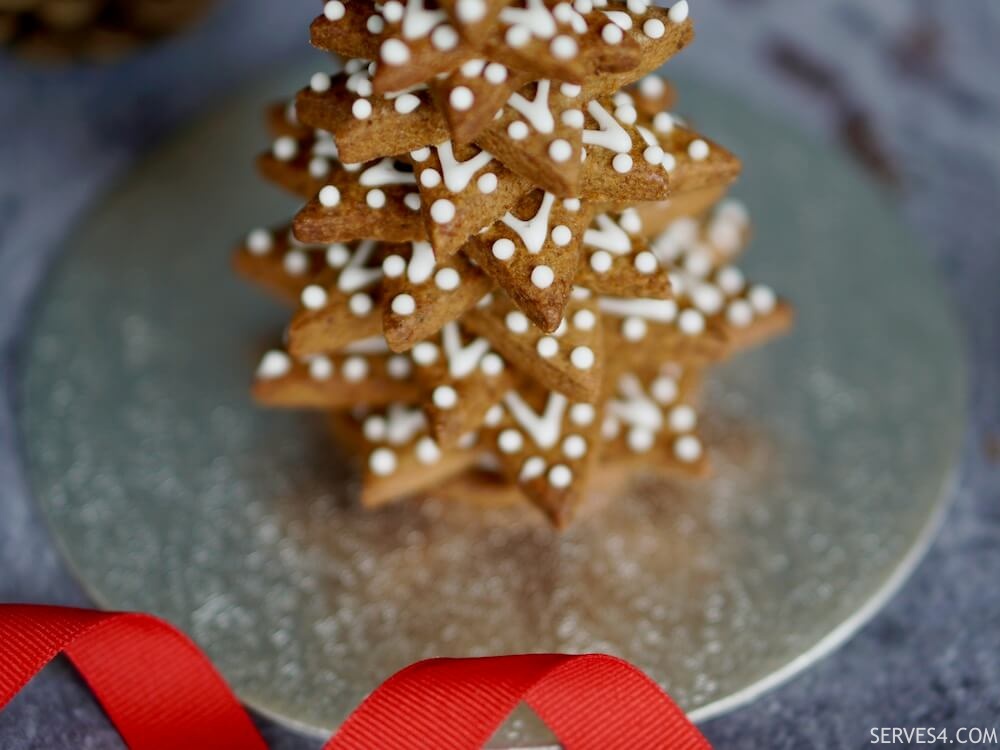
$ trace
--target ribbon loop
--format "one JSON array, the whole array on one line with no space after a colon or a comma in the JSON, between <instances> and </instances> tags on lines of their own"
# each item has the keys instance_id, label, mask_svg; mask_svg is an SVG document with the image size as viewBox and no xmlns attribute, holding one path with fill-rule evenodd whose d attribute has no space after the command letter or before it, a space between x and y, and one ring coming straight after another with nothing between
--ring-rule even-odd
<instances>
[{"instance_id":1,"label":"ribbon loop","mask_svg":"<svg viewBox=\"0 0 1000 750\"><path fill-rule=\"evenodd\" d=\"M362 703L324 750L421 750L477 750L489 740L519 703L525 701L555 733L567 750L711 750L707 741L660 688L631 664L606 655L537 654L469 659L432 659L414 664L391 677ZM224 750L265 750L264 741L226 683L192 641L166 623L151 616L31 605L0 605L0 710L51 660L63 652L77 668L128 745L134 750L174 750L181 748Z\"/></svg>"}]
</instances>

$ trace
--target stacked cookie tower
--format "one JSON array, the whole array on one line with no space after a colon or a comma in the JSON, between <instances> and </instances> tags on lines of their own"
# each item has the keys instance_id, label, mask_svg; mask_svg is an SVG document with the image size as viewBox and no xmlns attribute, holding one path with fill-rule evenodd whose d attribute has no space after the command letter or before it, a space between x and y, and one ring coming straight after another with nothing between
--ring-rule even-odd
<instances>
[{"instance_id":1,"label":"stacked cookie tower","mask_svg":"<svg viewBox=\"0 0 1000 750\"><path fill-rule=\"evenodd\" d=\"M112 57L132 49L143 43L177 31L200 15L209 4L208 0L0 0L0 44L11 45L26 54L44 58L77 57L91 59Z\"/></svg>"},{"instance_id":2,"label":"stacked cookie tower","mask_svg":"<svg viewBox=\"0 0 1000 750\"><path fill-rule=\"evenodd\" d=\"M637 465L681 475L701 475L708 469L706 448L699 434L698 394L705 368L784 329L791 311L768 287L748 283L731 262L749 237L749 219L741 205L721 199L741 168L738 159L670 113L673 89L652 72L691 41L693 33L685 0L665 9L641 0L386 0L330 0L312 27L312 44L344 58L339 74L317 73L292 104L275 106L268 115L274 146L258 162L265 177L308 201L289 226L251 232L235 257L238 271L296 306L283 349L266 353L256 374L255 396L266 405L333 411L336 431L364 465L363 501L371 506L424 492L506 497L513 488L560 527L567 524L594 485Z\"/></svg>"}]
</instances>

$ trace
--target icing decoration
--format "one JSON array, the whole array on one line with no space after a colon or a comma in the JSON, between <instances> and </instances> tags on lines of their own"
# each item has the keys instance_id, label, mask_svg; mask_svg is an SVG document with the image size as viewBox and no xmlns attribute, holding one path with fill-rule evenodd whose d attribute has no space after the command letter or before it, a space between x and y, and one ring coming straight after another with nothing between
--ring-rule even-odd
<instances>
[{"instance_id":1,"label":"icing decoration","mask_svg":"<svg viewBox=\"0 0 1000 750\"><path fill-rule=\"evenodd\" d=\"M550 109L548 101L551 83L547 78L537 82L534 98L529 101L519 93L515 92L509 98L507 103L529 121L534 129L540 133L547 134L553 132L555 125L554 118ZM510 133L511 137L515 138L514 134Z\"/></svg>"},{"instance_id":2,"label":"icing decoration","mask_svg":"<svg viewBox=\"0 0 1000 750\"><path fill-rule=\"evenodd\" d=\"M550 214L555 198L553 194L546 192L535 216L528 220L519 219L509 212L502 218L502 222L516 232L528 251L533 254L537 254L543 249L548 232Z\"/></svg>"},{"instance_id":3,"label":"icing decoration","mask_svg":"<svg viewBox=\"0 0 1000 750\"><path fill-rule=\"evenodd\" d=\"M568 402L566 396L557 392L552 392L549 396L544 412L540 415L535 413L533 409L514 391L510 391L504 396L504 401L510 413L523 430L528 433L534 443L544 450L552 447L558 442L561 432L561 424Z\"/></svg>"},{"instance_id":4,"label":"icing decoration","mask_svg":"<svg viewBox=\"0 0 1000 750\"><path fill-rule=\"evenodd\" d=\"M465 190L476 173L488 165L493 159L492 155L485 151L481 151L473 157L463 162L455 158L451 141L445 141L437 146L437 153L442 169L445 186L454 194Z\"/></svg>"},{"instance_id":5,"label":"icing decoration","mask_svg":"<svg viewBox=\"0 0 1000 750\"><path fill-rule=\"evenodd\" d=\"M598 124L600 130L584 129L582 136L584 144L594 145L623 154L629 152L632 147L632 139L619 122L597 101L591 101L586 107L591 116Z\"/></svg>"}]
</instances>

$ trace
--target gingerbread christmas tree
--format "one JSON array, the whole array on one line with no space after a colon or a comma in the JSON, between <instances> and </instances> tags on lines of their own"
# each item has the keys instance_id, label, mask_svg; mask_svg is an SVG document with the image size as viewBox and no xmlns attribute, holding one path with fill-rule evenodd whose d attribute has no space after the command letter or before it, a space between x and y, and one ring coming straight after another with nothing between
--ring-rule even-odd
<instances>
[{"instance_id":1,"label":"gingerbread christmas tree","mask_svg":"<svg viewBox=\"0 0 1000 750\"><path fill-rule=\"evenodd\" d=\"M699 432L699 390L707 367L784 330L792 311L766 286L751 283L731 264L749 239L750 223L744 207L723 197L741 169L737 157L672 114L673 89L653 72L694 38L685 0L665 9L640 0L387 0L329 0L311 28L313 45L340 56L336 74L318 72L291 103L274 106L268 116L274 146L258 160L265 178L308 201L288 225L250 233L234 261L242 274L295 306L284 348L266 353L257 372L254 393L263 405L331 411L336 433L363 468L363 502L372 506L429 492L525 498L561 528L605 479L643 468L680 475L705 475L709 451Z\"/></svg>"}]
</instances>

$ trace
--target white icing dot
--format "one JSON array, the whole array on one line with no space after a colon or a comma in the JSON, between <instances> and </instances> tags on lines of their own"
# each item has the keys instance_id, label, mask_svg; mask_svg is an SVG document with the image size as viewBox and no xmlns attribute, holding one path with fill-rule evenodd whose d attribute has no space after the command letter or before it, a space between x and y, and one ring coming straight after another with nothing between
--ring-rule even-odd
<instances>
[{"instance_id":1,"label":"white icing dot","mask_svg":"<svg viewBox=\"0 0 1000 750\"><path fill-rule=\"evenodd\" d=\"M612 256L606 251L600 250L593 253L590 257L590 265L593 271L600 274L606 273L611 268L613 261Z\"/></svg>"},{"instance_id":2,"label":"white icing dot","mask_svg":"<svg viewBox=\"0 0 1000 750\"><path fill-rule=\"evenodd\" d=\"M590 309L583 309L576 312L573 317L573 324L575 328L584 331L589 331L593 330L596 324L596 316Z\"/></svg>"},{"instance_id":3,"label":"white icing dot","mask_svg":"<svg viewBox=\"0 0 1000 750\"><path fill-rule=\"evenodd\" d=\"M652 447L655 440L655 436L652 430L644 427L635 426L630 429L627 435L627 443L630 450L636 453L643 453L649 451Z\"/></svg>"},{"instance_id":4,"label":"white icing dot","mask_svg":"<svg viewBox=\"0 0 1000 750\"><path fill-rule=\"evenodd\" d=\"M369 32L374 35L381 34L385 26L385 21L380 15L371 15L366 22L366 27Z\"/></svg>"},{"instance_id":5,"label":"white icing dot","mask_svg":"<svg viewBox=\"0 0 1000 750\"><path fill-rule=\"evenodd\" d=\"M331 88L332 80L328 74L321 72L317 72L311 77L310 84L311 90L317 93L325 93Z\"/></svg>"},{"instance_id":6,"label":"white icing dot","mask_svg":"<svg viewBox=\"0 0 1000 750\"><path fill-rule=\"evenodd\" d=\"M271 233L265 229L255 229L247 236L246 245L248 250L252 255L261 256L268 254L273 249L274 243Z\"/></svg>"},{"instance_id":7,"label":"white icing dot","mask_svg":"<svg viewBox=\"0 0 1000 750\"><path fill-rule=\"evenodd\" d=\"M573 212L579 211L582 205L580 199L576 198L571 198L563 200L563 207L567 210Z\"/></svg>"},{"instance_id":8,"label":"white icing dot","mask_svg":"<svg viewBox=\"0 0 1000 750\"><path fill-rule=\"evenodd\" d=\"M292 362L288 355L280 351L274 350L266 353L261 360L257 370L256 375L259 379L266 380L276 379L284 376L291 370Z\"/></svg>"},{"instance_id":9,"label":"white icing dot","mask_svg":"<svg viewBox=\"0 0 1000 750\"><path fill-rule=\"evenodd\" d=\"M428 168L420 172L420 181L422 186L429 188L436 188L442 181L440 173L436 169Z\"/></svg>"},{"instance_id":10,"label":"white icing dot","mask_svg":"<svg viewBox=\"0 0 1000 750\"><path fill-rule=\"evenodd\" d=\"M440 25L431 33L431 43L438 51L449 51L453 49L458 45L459 39L458 35L454 28L448 25Z\"/></svg>"},{"instance_id":11,"label":"white icing dot","mask_svg":"<svg viewBox=\"0 0 1000 750\"><path fill-rule=\"evenodd\" d=\"M368 206L375 209L379 209L385 206L386 200L386 194L380 189L377 188L366 192L366 202Z\"/></svg>"},{"instance_id":12,"label":"white icing dot","mask_svg":"<svg viewBox=\"0 0 1000 750\"><path fill-rule=\"evenodd\" d=\"M495 377L504 371L504 363L502 358L495 353L491 352L484 356L480 364L480 368L484 374L491 377Z\"/></svg>"},{"instance_id":13,"label":"white icing dot","mask_svg":"<svg viewBox=\"0 0 1000 750\"><path fill-rule=\"evenodd\" d=\"M309 369L310 377L315 380L328 380L333 374L334 369L333 364L328 357L320 355L311 359L309 363Z\"/></svg>"},{"instance_id":14,"label":"white icing dot","mask_svg":"<svg viewBox=\"0 0 1000 750\"><path fill-rule=\"evenodd\" d=\"M475 77L481 74L486 64L485 60L473 58L468 60L459 67L463 76L468 77Z\"/></svg>"},{"instance_id":15,"label":"white icing dot","mask_svg":"<svg viewBox=\"0 0 1000 750\"><path fill-rule=\"evenodd\" d=\"M373 310L373 301L369 294L362 292L358 292L351 296L348 303L350 311L357 317L363 317L368 315Z\"/></svg>"},{"instance_id":16,"label":"white icing dot","mask_svg":"<svg viewBox=\"0 0 1000 750\"><path fill-rule=\"evenodd\" d=\"M290 275L295 276L299 276L305 273L309 265L307 254L299 250L292 250L285 255L283 259L283 269Z\"/></svg>"},{"instance_id":17,"label":"white icing dot","mask_svg":"<svg viewBox=\"0 0 1000 750\"><path fill-rule=\"evenodd\" d=\"M400 114L409 114L416 110L421 104L421 99L415 95L408 92L397 97L394 101L394 109Z\"/></svg>"},{"instance_id":18,"label":"white icing dot","mask_svg":"<svg viewBox=\"0 0 1000 750\"><path fill-rule=\"evenodd\" d=\"M690 295L696 307L702 312L707 315L715 315L720 311L724 303L724 299L722 294L716 286L709 284L700 284L693 289Z\"/></svg>"},{"instance_id":19,"label":"white icing dot","mask_svg":"<svg viewBox=\"0 0 1000 750\"><path fill-rule=\"evenodd\" d=\"M489 83L496 85L500 84L506 81L508 73L506 67L498 63L491 63L486 66L484 73L484 76Z\"/></svg>"},{"instance_id":20,"label":"white icing dot","mask_svg":"<svg viewBox=\"0 0 1000 750\"><path fill-rule=\"evenodd\" d=\"M495 258L502 261L509 260L514 254L516 247L513 241L507 238L500 238L493 243L491 250Z\"/></svg>"},{"instance_id":21,"label":"white icing dot","mask_svg":"<svg viewBox=\"0 0 1000 750\"><path fill-rule=\"evenodd\" d=\"M648 275L654 273L658 267L658 262L654 254L648 251L643 251L635 256L634 265L637 271L642 274Z\"/></svg>"},{"instance_id":22,"label":"white icing dot","mask_svg":"<svg viewBox=\"0 0 1000 750\"><path fill-rule=\"evenodd\" d=\"M415 455L420 463L426 465L433 464L440 460L441 456L441 451L437 443L430 436L423 436L417 443L415 447Z\"/></svg>"},{"instance_id":23,"label":"white icing dot","mask_svg":"<svg viewBox=\"0 0 1000 750\"><path fill-rule=\"evenodd\" d=\"M633 168L633 160L629 154L618 154L613 158L612 163L613 169L617 172L622 174L627 173Z\"/></svg>"},{"instance_id":24,"label":"white icing dot","mask_svg":"<svg viewBox=\"0 0 1000 750\"><path fill-rule=\"evenodd\" d=\"M362 425L362 432L366 439L371 442L380 442L386 439L387 431L387 423L385 418L380 415L373 415L366 418Z\"/></svg>"},{"instance_id":25,"label":"white icing dot","mask_svg":"<svg viewBox=\"0 0 1000 750\"><path fill-rule=\"evenodd\" d=\"M355 118L363 120L369 118L372 113L372 104L366 99L356 99L352 106L352 113Z\"/></svg>"},{"instance_id":26,"label":"white icing dot","mask_svg":"<svg viewBox=\"0 0 1000 750\"><path fill-rule=\"evenodd\" d=\"M449 97L449 103L452 108L459 111L465 111L471 108L474 102L474 96L472 90L465 86L458 86L451 91Z\"/></svg>"},{"instance_id":27,"label":"white icing dot","mask_svg":"<svg viewBox=\"0 0 1000 750\"><path fill-rule=\"evenodd\" d=\"M575 128L583 128L585 121L584 116L582 111L578 109L567 109L562 113L561 118L564 125Z\"/></svg>"},{"instance_id":28,"label":"white icing dot","mask_svg":"<svg viewBox=\"0 0 1000 750\"><path fill-rule=\"evenodd\" d=\"M511 311L506 315L505 322L508 329L513 332L518 334L522 334L528 331L529 322L526 316L521 311Z\"/></svg>"},{"instance_id":29,"label":"white icing dot","mask_svg":"<svg viewBox=\"0 0 1000 750\"><path fill-rule=\"evenodd\" d=\"M388 361L386 365L387 371L390 377L397 380L401 380L406 378L411 374L412 370L410 360L404 355L393 355Z\"/></svg>"},{"instance_id":30,"label":"white icing dot","mask_svg":"<svg viewBox=\"0 0 1000 750\"><path fill-rule=\"evenodd\" d=\"M311 159L308 166L308 169L310 176L316 179L321 179L327 176L330 171L330 162L324 157L318 156Z\"/></svg>"},{"instance_id":31,"label":"white icing dot","mask_svg":"<svg viewBox=\"0 0 1000 750\"><path fill-rule=\"evenodd\" d=\"M744 300L735 300L727 307L726 317L728 322L732 325L738 328L744 328L750 325L753 320L753 310L750 304Z\"/></svg>"},{"instance_id":32,"label":"white icing dot","mask_svg":"<svg viewBox=\"0 0 1000 750\"><path fill-rule=\"evenodd\" d=\"M404 205L409 209L413 211L419 211L421 204L421 200L418 193L409 193L404 196Z\"/></svg>"},{"instance_id":33,"label":"white icing dot","mask_svg":"<svg viewBox=\"0 0 1000 750\"><path fill-rule=\"evenodd\" d=\"M578 84L568 83L569 82L560 84L560 93L568 98L574 98L580 95L582 91L582 86Z\"/></svg>"},{"instance_id":34,"label":"white icing dot","mask_svg":"<svg viewBox=\"0 0 1000 750\"><path fill-rule=\"evenodd\" d=\"M568 226L564 225L558 225L551 231L551 237L554 244L560 247L563 247L569 244L572 240L572 232Z\"/></svg>"},{"instance_id":35,"label":"white icing dot","mask_svg":"<svg viewBox=\"0 0 1000 750\"><path fill-rule=\"evenodd\" d=\"M411 152L410 155L414 160L418 162L422 162L426 161L429 157L431 152L429 148L424 147L419 149L418 149Z\"/></svg>"},{"instance_id":36,"label":"white icing dot","mask_svg":"<svg viewBox=\"0 0 1000 750\"><path fill-rule=\"evenodd\" d=\"M415 312L416 306L414 298L408 294L404 293L398 295L392 300L391 307L393 313L403 316L407 316L411 315Z\"/></svg>"},{"instance_id":37,"label":"white icing dot","mask_svg":"<svg viewBox=\"0 0 1000 750\"><path fill-rule=\"evenodd\" d=\"M432 204L430 213L432 218L436 223L443 224L447 223L453 220L455 216L456 210L454 203L447 199L438 199Z\"/></svg>"},{"instance_id":38,"label":"white icing dot","mask_svg":"<svg viewBox=\"0 0 1000 750\"><path fill-rule=\"evenodd\" d=\"M674 379L666 376L660 376L654 380L651 386L651 393L656 401L664 406L674 402L678 395L679 391L677 383Z\"/></svg>"},{"instance_id":39,"label":"white icing dot","mask_svg":"<svg viewBox=\"0 0 1000 750\"><path fill-rule=\"evenodd\" d=\"M324 16L331 21L337 21L344 17L346 10L344 3L339 0L330 0L324 4Z\"/></svg>"},{"instance_id":40,"label":"white icing dot","mask_svg":"<svg viewBox=\"0 0 1000 750\"><path fill-rule=\"evenodd\" d=\"M750 289L749 300L751 305L756 312L760 314L768 314L774 311L777 301L776 296L773 290L766 286L760 285L756 285Z\"/></svg>"},{"instance_id":41,"label":"white icing dot","mask_svg":"<svg viewBox=\"0 0 1000 750\"><path fill-rule=\"evenodd\" d=\"M688 153L691 158L696 161L701 161L707 158L710 152L710 149L706 141L702 139L696 139L688 145Z\"/></svg>"},{"instance_id":42,"label":"white icing dot","mask_svg":"<svg viewBox=\"0 0 1000 750\"><path fill-rule=\"evenodd\" d=\"M369 467L372 472L379 476L388 476L392 474L396 471L398 464L397 456L393 451L387 448L379 448L372 452L369 458Z\"/></svg>"},{"instance_id":43,"label":"white icing dot","mask_svg":"<svg viewBox=\"0 0 1000 750\"><path fill-rule=\"evenodd\" d=\"M663 134L670 133L674 128L674 119L668 112L660 112L653 117L653 126L656 131Z\"/></svg>"},{"instance_id":44,"label":"white icing dot","mask_svg":"<svg viewBox=\"0 0 1000 750\"><path fill-rule=\"evenodd\" d=\"M553 335L557 337L561 337L565 334L568 329L568 324L565 317L561 319L561 320Z\"/></svg>"},{"instance_id":45,"label":"white icing dot","mask_svg":"<svg viewBox=\"0 0 1000 750\"><path fill-rule=\"evenodd\" d=\"M618 106L614 112L614 117L624 124L631 125L635 123L638 117L636 109L629 102Z\"/></svg>"},{"instance_id":46,"label":"white icing dot","mask_svg":"<svg viewBox=\"0 0 1000 750\"><path fill-rule=\"evenodd\" d=\"M615 45L620 44L624 36L622 29L614 23L608 23L603 28L601 32L602 39L608 44Z\"/></svg>"},{"instance_id":47,"label":"white icing dot","mask_svg":"<svg viewBox=\"0 0 1000 750\"><path fill-rule=\"evenodd\" d=\"M336 186L331 185L327 185L319 192L319 203L325 208L333 208L339 205L341 197L340 192Z\"/></svg>"},{"instance_id":48,"label":"white icing dot","mask_svg":"<svg viewBox=\"0 0 1000 750\"><path fill-rule=\"evenodd\" d=\"M548 265L539 265L532 270L531 277L531 281L533 285L540 289L546 289L550 287L554 281L554 272Z\"/></svg>"},{"instance_id":49,"label":"white icing dot","mask_svg":"<svg viewBox=\"0 0 1000 750\"><path fill-rule=\"evenodd\" d=\"M406 13L403 4L398 0L390 0L382 6L382 14L385 20L390 23L397 23L401 21Z\"/></svg>"},{"instance_id":50,"label":"white icing dot","mask_svg":"<svg viewBox=\"0 0 1000 750\"><path fill-rule=\"evenodd\" d=\"M512 454L520 451L523 447L523 435L517 430L509 428L502 431L498 436L498 446L501 451L506 454Z\"/></svg>"},{"instance_id":51,"label":"white icing dot","mask_svg":"<svg viewBox=\"0 0 1000 750\"><path fill-rule=\"evenodd\" d=\"M595 355L592 349L586 346L580 346L573 349L570 359L573 366L580 370L589 370L595 365Z\"/></svg>"},{"instance_id":52,"label":"white icing dot","mask_svg":"<svg viewBox=\"0 0 1000 750\"><path fill-rule=\"evenodd\" d=\"M432 396L433 403L440 409L447 410L453 409L456 405L458 401L458 395L453 387L446 385L442 385L434 389Z\"/></svg>"},{"instance_id":53,"label":"white icing dot","mask_svg":"<svg viewBox=\"0 0 1000 750\"><path fill-rule=\"evenodd\" d=\"M327 304L328 298L326 291L321 287L317 285L309 285L302 291L301 300L304 307L311 310L317 310L321 309Z\"/></svg>"},{"instance_id":54,"label":"white icing dot","mask_svg":"<svg viewBox=\"0 0 1000 750\"><path fill-rule=\"evenodd\" d=\"M578 52L578 46L576 42L573 38L566 35L558 35L552 41L550 45L550 50L553 56L558 59L570 59L576 56Z\"/></svg>"},{"instance_id":55,"label":"white icing dot","mask_svg":"<svg viewBox=\"0 0 1000 750\"><path fill-rule=\"evenodd\" d=\"M480 192L484 194L491 194L496 191L498 184L498 179L495 173L487 172L477 178L477 187Z\"/></svg>"},{"instance_id":56,"label":"white icing dot","mask_svg":"<svg viewBox=\"0 0 1000 750\"><path fill-rule=\"evenodd\" d=\"M298 154L298 142L293 138L289 136L283 136L274 141L272 151L274 158L280 161L287 162L295 159Z\"/></svg>"},{"instance_id":57,"label":"white icing dot","mask_svg":"<svg viewBox=\"0 0 1000 750\"><path fill-rule=\"evenodd\" d=\"M643 154L644 159L647 163L657 165L662 163L664 155L663 149L657 145L651 145L644 149Z\"/></svg>"},{"instance_id":58,"label":"white icing dot","mask_svg":"<svg viewBox=\"0 0 1000 750\"><path fill-rule=\"evenodd\" d=\"M687 335L697 335L702 333L705 329L705 321L704 317L699 311L692 309L682 311L678 320L680 330Z\"/></svg>"},{"instance_id":59,"label":"white icing dot","mask_svg":"<svg viewBox=\"0 0 1000 750\"><path fill-rule=\"evenodd\" d=\"M489 409L485 415L484 422L488 427L495 427L502 421L504 413L503 409L498 403Z\"/></svg>"},{"instance_id":60,"label":"white icing dot","mask_svg":"<svg viewBox=\"0 0 1000 750\"><path fill-rule=\"evenodd\" d=\"M520 25L510 26L505 35L505 41L510 47L519 48L527 44L530 40L531 36L531 32L528 27Z\"/></svg>"},{"instance_id":61,"label":"white icing dot","mask_svg":"<svg viewBox=\"0 0 1000 750\"><path fill-rule=\"evenodd\" d=\"M649 37L653 39L659 39L665 34L665 27L662 21L656 18L652 18L645 21L642 28L644 33Z\"/></svg>"},{"instance_id":62,"label":"white icing dot","mask_svg":"<svg viewBox=\"0 0 1000 750\"><path fill-rule=\"evenodd\" d=\"M560 464L551 468L548 474L548 480L551 485L558 489L563 489L568 487L573 481L573 474L569 467Z\"/></svg>"},{"instance_id":63,"label":"white icing dot","mask_svg":"<svg viewBox=\"0 0 1000 750\"><path fill-rule=\"evenodd\" d=\"M332 268L336 269L344 266L350 260L350 251L347 246L341 243L336 243L327 247L326 258L327 264Z\"/></svg>"},{"instance_id":64,"label":"white icing dot","mask_svg":"<svg viewBox=\"0 0 1000 750\"><path fill-rule=\"evenodd\" d=\"M688 463L692 463L698 460L701 456L703 452L703 448L701 442L695 437L691 435L686 435L677 439L674 444L674 452L677 458L683 462Z\"/></svg>"},{"instance_id":65,"label":"white icing dot","mask_svg":"<svg viewBox=\"0 0 1000 750\"><path fill-rule=\"evenodd\" d=\"M548 152L553 161L560 162L564 162L570 159L572 155L572 147L569 142L563 139L555 139L549 145Z\"/></svg>"},{"instance_id":66,"label":"white icing dot","mask_svg":"<svg viewBox=\"0 0 1000 750\"><path fill-rule=\"evenodd\" d=\"M596 410L592 405L584 403L577 403L572 406L570 410L570 419L576 426L585 427L593 423L596 416Z\"/></svg>"},{"instance_id":67,"label":"white icing dot","mask_svg":"<svg viewBox=\"0 0 1000 750\"><path fill-rule=\"evenodd\" d=\"M687 405L679 405L671 410L668 419L671 430L678 433L689 432L695 428L697 421L697 416L695 410Z\"/></svg>"},{"instance_id":68,"label":"white icing dot","mask_svg":"<svg viewBox=\"0 0 1000 750\"><path fill-rule=\"evenodd\" d=\"M435 283L438 288L444 291L453 291L459 287L460 283L460 277L456 269L452 268L441 268L435 275Z\"/></svg>"},{"instance_id":69,"label":"white icing dot","mask_svg":"<svg viewBox=\"0 0 1000 750\"><path fill-rule=\"evenodd\" d=\"M647 324L643 319L636 317L629 317L624 320L622 328L622 332L625 338L630 341L640 341L646 336L647 330Z\"/></svg>"},{"instance_id":70,"label":"white icing dot","mask_svg":"<svg viewBox=\"0 0 1000 750\"><path fill-rule=\"evenodd\" d=\"M400 39L391 38L383 42L380 48L380 58L388 65L396 66L405 64L410 58L409 47Z\"/></svg>"},{"instance_id":71,"label":"white icing dot","mask_svg":"<svg viewBox=\"0 0 1000 750\"><path fill-rule=\"evenodd\" d=\"M466 24L472 24L482 20L486 13L486 5L485 0L458 0L456 7L456 15L460 21Z\"/></svg>"},{"instance_id":72,"label":"white icing dot","mask_svg":"<svg viewBox=\"0 0 1000 750\"><path fill-rule=\"evenodd\" d=\"M434 364L438 358L438 348L433 344L429 342L422 342L413 347L412 356L415 362L422 366L428 366Z\"/></svg>"},{"instance_id":73,"label":"white icing dot","mask_svg":"<svg viewBox=\"0 0 1000 750\"><path fill-rule=\"evenodd\" d=\"M508 127L508 136L514 140L522 140L527 137L529 132L527 124L523 121L517 120L518 121L511 122Z\"/></svg>"},{"instance_id":74,"label":"white icing dot","mask_svg":"<svg viewBox=\"0 0 1000 750\"><path fill-rule=\"evenodd\" d=\"M367 362L364 358L354 356L348 358L343 365L343 370L344 378L350 382L357 382L363 379L368 373L369 368Z\"/></svg>"},{"instance_id":75,"label":"white icing dot","mask_svg":"<svg viewBox=\"0 0 1000 750\"><path fill-rule=\"evenodd\" d=\"M682 23L688 18L689 12L689 8L687 0L679 0L679 2L675 3L670 9L668 13L669 20L675 23Z\"/></svg>"},{"instance_id":76,"label":"white icing dot","mask_svg":"<svg viewBox=\"0 0 1000 750\"><path fill-rule=\"evenodd\" d=\"M397 254L392 254L385 258L382 264L382 270L386 277L391 278L397 278L403 275L406 269L406 262L404 258Z\"/></svg>"},{"instance_id":77,"label":"white icing dot","mask_svg":"<svg viewBox=\"0 0 1000 750\"><path fill-rule=\"evenodd\" d=\"M538 354L542 357L548 359L554 356L558 353L559 349L558 341L554 338L550 336L544 336L537 342L536 347Z\"/></svg>"},{"instance_id":78,"label":"white icing dot","mask_svg":"<svg viewBox=\"0 0 1000 750\"><path fill-rule=\"evenodd\" d=\"M659 96L664 93L665 85L663 79L653 73L643 78L639 84L639 88L641 95L647 98L654 98Z\"/></svg>"}]
</instances>

